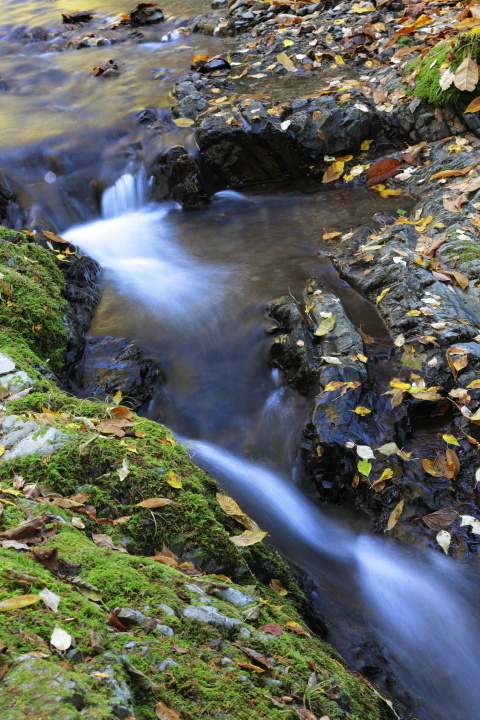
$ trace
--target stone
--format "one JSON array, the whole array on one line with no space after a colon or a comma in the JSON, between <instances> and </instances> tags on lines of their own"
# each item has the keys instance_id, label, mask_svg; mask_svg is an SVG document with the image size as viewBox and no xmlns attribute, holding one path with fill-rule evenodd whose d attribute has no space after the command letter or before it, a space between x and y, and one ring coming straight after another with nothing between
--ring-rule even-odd
<instances>
[{"instance_id":1,"label":"stone","mask_svg":"<svg viewBox=\"0 0 480 720\"><path fill-rule=\"evenodd\" d=\"M49 455L58 451L69 439L68 435L54 427L49 427L46 429L34 421L30 420L28 421L20 421L14 425L12 430L2 438L2 443L7 449L0 459L0 462L5 462L9 460L35 454L43 456Z\"/></svg>"},{"instance_id":2,"label":"stone","mask_svg":"<svg viewBox=\"0 0 480 720\"><path fill-rule=\"evenodd\" d=\"M10 394L15 394L33 386L35 382L32 378L31 379L25 371L17 371L6 375L2 375L0 379L0 385L9 390Z\"/></svg>"},{"instance_id":3,"label":"stone","mask_svg":"<svg viewBox=\"0 0 480 720\"><path fill-rule=\"evenodd\" d=\"M142 626L146 624L148 618L144 614L139 611L135 609L129 608L122 608L116 612L117 617L121 620L123 624L127 625L133 625Z\"/></svg>"},{"instance_id":4,"label":"stone","mask_svg":"<svg viewBox=\"0 0 480 720\"><path fill-rule=\"evenodd\" d=\"M187 606L181 613L183 617L192 619L202 623L209 624L221 628L230 629L237 625L241 625L241 621L237 619L229 617L223 614L215 607L202 605L198 605L196 606Z\"/></svg>"},{"instance_id":5,"label":"stone","mask_svg":"<svg viewBox=\"0 0 480 720\"><path fill-rule=\"evenodd\" d=\"M156 629L159 632L164 635L168 637L172 637L174 636L174 632L172 628L168 626L160 624L157 624Z\"/></svg>"},{"instance_id":6,"label":"stone","mask_svg":"<svg viewBox=\"0 0 480 720\"><path fill-rule=\"evenodd\" d=\"M253 603L257 603L257 598L249 593L246 593L235 588L229 588L225 590L216 591L216 595L222 600L230 603L238 607L244 608Z\"/></svg>"},{"instance_id":7,"label":"stone","mask_svg":"<svg viewBox=\"0 0 480 720\"><path fill-rule=\"evenodd\" d=\"M175 611L169 606L165 604L161 604L158 606L159 610L162 610L164 614L172 616L176 615Z\"/></svg>"},{"instance_id":8,"label":"stone","mask_svg":"<svg viewBox=\"0 0 480 720\"><path fill-rule=\"evenodd\" d=\"M16 367L15 363L9 357L2 353L0 353L0 377L8 374L13 373Z\"/></svg>"},{"instance_id":9,"label":"stone","mask_svg":"<svg viewBox=\"0 0 480 720\"><path fill-rule=\"evenodd\" d=\"M192 209L204 207L208 204L208 198L199 167L195 160L188 153L185 147L178 145L172 147L166 152L160 154L153 160L151 172L155 180L155 185L153 189L153 195L155 199L160 200L166 196L181 204L184 209Z\"/></svg>"},{"instance_id":10,"label":"stone","mask_svg":"<svg viewBox=\"0 0 480 720\"><path fill-rule=\"evenodd\" d=\"M239 636L245 639L249 639L251 636L251 631L246 627L241 627L239 630Z\"/></svg>"},{"instance_id":11,"label":"stone","mask_svg":"<svg viewBox=\"0 0 480 720\"><path fill-rule=\"evenodd\" d=\"M164 672L166 670L170 667L174 667L175 666L180 667L179 663L175 662L172 658L167 658L161 662L157 667L160 672Z\"/></svg>"},{"instance_id":12,"label":"stone","mask_svg":"<svg viewBox=\"0 0 480 720\"><path fill-rule=\"evenodd\" d=\"M226 667L234 663L232 659L227 657L223 657L222 659L221 657L220 663L219 663L221 667Z\"/></svg>"},{"instance_id":13,"label":"stone","mask_svg":"<svg viewBox=\"0 0 480 720\"><path fill-rule=\"evenodd\" d=\"M135 716L132 695L128 685L126 675L123 666L122 659L113 652L107 652L95 659L95 664L98 668L97 672L107 675L107 678L102 678L102 682L109 684L109 693L108 702L112 713L121 720L130 716ZM95 672L92 672L90 676L95 677Z\"/></svg>"}]
</instances>

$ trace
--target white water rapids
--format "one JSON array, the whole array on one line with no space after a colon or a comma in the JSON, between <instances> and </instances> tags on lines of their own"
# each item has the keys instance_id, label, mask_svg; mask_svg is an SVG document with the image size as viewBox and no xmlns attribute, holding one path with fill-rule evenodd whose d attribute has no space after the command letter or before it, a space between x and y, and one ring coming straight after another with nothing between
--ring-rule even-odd
<instances>
[{"instance_id":1,"label":"white water rapids","mask_svg":"<svg viewBox=\"0 0 480 720\"><path fill-rule=\"evenodd\" d=\"M289 559L309 573L318 586L318 596L329 595L320 605L329 623L335 624L337 610L375 637L400 684L411 697L414 714L422 720L477 720L480 716L480 625L476 610L479 584L473 571L437 553L393 543L384 538L356 532L319 509L298 490L291 481L259 463L251 462L208 441L184 441L194 461L210 472L270 536L272 543ZM201 354L205 335L218 333L226 306L231 313L241 297L235 279L234 258L231 265L203 263L177 244L166 221L173 205L146 206L143 195L144 181L126 175L104 195L104 219L71 229L63 236L99 262L113 288L137 311L161 316L164 325L187 336L192 352ZM266 435L274 432L283 398L291 397L274 388L259 418L270 422ZM242 200L236 193L223 199L233 203ZM292 422L285 406L285 424ZM200 215L192 214L192 223L199 222ZM249 347L243 348L247 365Z\"/></svg>"}]
</instances>

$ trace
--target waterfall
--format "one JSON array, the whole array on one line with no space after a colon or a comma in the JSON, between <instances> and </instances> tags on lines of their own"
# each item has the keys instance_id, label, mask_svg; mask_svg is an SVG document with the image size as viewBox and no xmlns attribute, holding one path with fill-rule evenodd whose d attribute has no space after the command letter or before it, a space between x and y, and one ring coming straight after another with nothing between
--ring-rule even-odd
<instances>
[{"instance_id":1,"label":"waterfall","mask_svg":"<svg viewBox=\"0 0 480 720\"><path fill-rule=\"evenodd\" d=\"M145 204L147 184L145 171L142 167L141 171L134 175L128 173L121 176L114 185L104 191L102 198L102 216L105 218L116 218L126 213L130 213L140 209Z\"/></svg>"}]
</instances>

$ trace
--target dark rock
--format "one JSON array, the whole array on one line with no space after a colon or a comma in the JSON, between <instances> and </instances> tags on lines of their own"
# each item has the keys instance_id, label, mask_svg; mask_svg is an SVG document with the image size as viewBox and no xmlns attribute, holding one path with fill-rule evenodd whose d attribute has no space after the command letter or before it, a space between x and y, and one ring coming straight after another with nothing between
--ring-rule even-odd
<instances>
[{"instance_id":1,"label":"dark rock","mask_svg":"<svg viewBox=\"0 0 480 720\"><path fill-rule=\"evenodd\" d=\"M154 162L151 171L156 181L156 188L153 195L159 200L166 189L172 199L179 203L186 209L191 209L203 207L208 203L208 199L197 163L188 153L183 146L175 146L157 157Z\"/></svg>"},{"instance_id":2,"label":"dark rock","mask_svg":"<svg viewBox=\"0 0 480 720\"><path fill-rule=\"evenodd\" d=\"M7 210L9 203L14 200L14 195L12 190L6 178L0 170L0 219L4 219L7 215Z\"/></svg>"},{"instance_id":3,"label":"dark rock","mask_svg":"<svg viewBox=\"0 0 480 720\"><path fill-rule=\"evenodd\" d=\"M134 343L124 339L105 336L86 339L85 352L76 369L76 374L72 384L78 387L79 394L84 397L95 397L103 399L120 391L124 397L130 401L134 409L139 407L151 397L160 379L160 370L154 362L146 357Z\"/></svg>"},{"instance_id":4,"label":"dark rock","mask_svg":"<svg viewBox=\"0 0 480 720\"><path fill-rule=\"evenodd\" d=\"M196 90L190 93L181 99L180 99L178 103L172 107L172 114L176 117L186 117L195 120L198 115L209 107L209 104L206 98Z\"/></svg>"},{"instance_id":5,"label":"dark rock","mask_svg":"<svg viewBox=\"0 0 480 720\"><path fill-rule=\"evenodd\" d=\"M135 9L129 13L129 17L126 22L132 25L142 25L159 23L165 21L165 16L163 10L160 9L157 4L149 2L147 3L139 3Z\"/></svg>"}]
</instances>

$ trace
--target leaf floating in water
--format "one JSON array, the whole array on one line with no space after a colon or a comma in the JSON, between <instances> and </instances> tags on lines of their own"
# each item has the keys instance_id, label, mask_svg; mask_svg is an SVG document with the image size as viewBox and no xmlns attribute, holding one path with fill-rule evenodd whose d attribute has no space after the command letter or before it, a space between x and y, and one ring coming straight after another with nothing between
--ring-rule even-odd
<instances>
[{"instance_id":1,"label":"leaf floating in water","mask_svg":"<svg viewBox=\"0 0 480 720\"><path fill-rule=\"evenodd\" d=\"M397 523L404 509L404 499L402 499L395 507L389 517L387 525L387 532L393 529Z\"/></svg>"},{"instance_id":2,"label":"leaf floating in water","mask_svg":"<svg viewBox=\"0 0 480 720\"><path fill-rule=\"evenodd\" d=\"M436 536L436 541L447 555L450 546L451 540L451 535L448 531L444 530L440 530Z\"/></svg>"}]
</instances>

